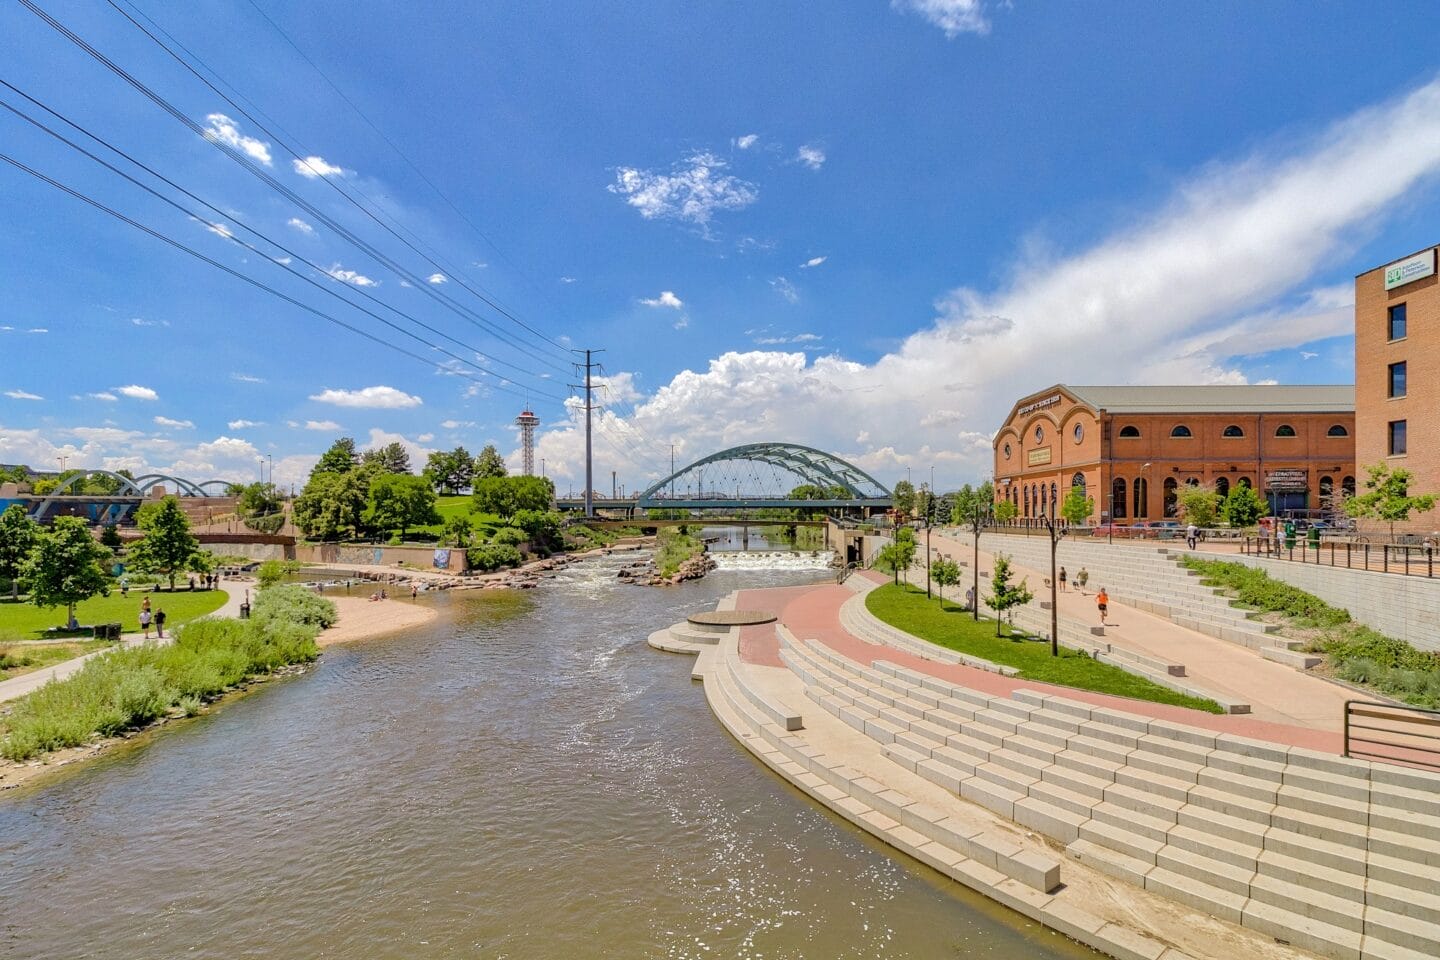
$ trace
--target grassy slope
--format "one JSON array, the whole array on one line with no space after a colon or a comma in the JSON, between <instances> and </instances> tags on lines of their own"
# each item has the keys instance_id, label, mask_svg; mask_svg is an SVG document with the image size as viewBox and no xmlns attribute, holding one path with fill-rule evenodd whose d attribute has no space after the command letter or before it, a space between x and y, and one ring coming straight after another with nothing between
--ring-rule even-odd
<instances>
[{"instance_id":1,"label":"grassy slope","mask_svg":"<svg viewBox=\"0 0 1440 960\"><path fill-rule=\"evenodd\" d=\"M12 646L0 645L0 680L30 673L79 656L112 646L110 641L84 640L80 641L39 644L20 644ZM8 668L5 663L12 663Z\"/></svg>"},{"instance_id":2,"label":"grassy slope","mask_svg":"<svg viewBox=\"0 0 1440 960\"><path fill-rule=\"evenodd\" d=\"M139 631L138 617L142 597L150 597L153 610L163 609L167 615L167 628L215 611L225 603L227 596L222 590L191 592L182 589L175 592L140 593L132 590L129 597L123 597L113 587L109 597L96 597L78 604L76 618L83 625L113 622L121 622L126 632ZM66 614L64 607L42 609L28 603L12 603L7 600L0 603L0 641L44 639L43 630L64 625Z\"/></svg>"},{"instance_id":3,"label":"grassy slope","mask_svg":"<svg viewBox=\"0 0 1440 960\"><path fill-rule=\"evenodd\" d=\"M982 618L978 623L955 605L925 598L924 591L911 586L890 584L876 589L867 596L867 608L880 620L930 642L1020 670L1020 677L1091 691L1220 713L1224 711L1214 702L1184 695L1138 676L1062 647L1058 658L1050 656L1049 643L995 636L994 620Z\"/></svg>"}]
</instances>

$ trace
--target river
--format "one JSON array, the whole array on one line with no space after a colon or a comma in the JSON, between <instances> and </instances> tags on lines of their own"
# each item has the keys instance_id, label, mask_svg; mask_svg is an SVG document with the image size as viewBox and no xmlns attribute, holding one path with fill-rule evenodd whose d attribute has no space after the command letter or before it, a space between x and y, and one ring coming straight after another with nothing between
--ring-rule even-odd
<instances>
[{"instance_id":1,"label":"river","mask_svg":"<svg viewBox=\"0 0 1440 960\"><path fill-rule=\"evenodd\" d=\"M537 591L442 594L422 600L439 606L441 617L415 634L329 648L312 670L268 685L195 721L171 725L36 787L0 797L0 956L8 958L383 958L1016 958L1095 957L879 844L775 778L722 730L689 677L691 659L651 651L644 637L738 587L811 582L819 570L723 569L698 582L662 589L619 585L614 576L623 555L571 566Z\"/></svg>"}]
</instances>

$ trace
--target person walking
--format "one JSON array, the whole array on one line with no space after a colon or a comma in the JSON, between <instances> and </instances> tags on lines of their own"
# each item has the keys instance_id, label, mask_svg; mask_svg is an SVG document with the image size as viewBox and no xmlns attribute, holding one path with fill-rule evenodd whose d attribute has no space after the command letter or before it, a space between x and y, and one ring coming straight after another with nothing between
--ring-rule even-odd
<instances>
[{"instance_id":1,"label":"person walking","mask_svg":"<svg viewBox=\"0 0 1440 960\"><path fill-rule=\"evenodd\" d=\"M1057 576L1059 589L1062 593L1067 591L1067 570L1062 566L1060 565Z\"/></svg>"},{"instance_id":2,"label":"person walking","mask_svg":"<svg viewBox=\"0 0 1440 960\"><path fill-rule=\"evenodd\" d=\"M156 628L157 638L164 639L164 627L166 615L163 609L157 609L154 615L154 621Z\"/></svg>"},{"instance_id":3,"label":"person walking","mask_svg":"<svg viewBox=\"0 0 1440 960\"><path fill-rule=\"evenodd\" d=\"M144 634L144 638L148 640L150 636L150 629L152 617L149 608L148 601L142 605L139 615L139 622Z\"/></svg>"},{"instance_id":4,"label":"person walking","mask_svg":"<svg viewBox=\"0 0 1440 960\"><path fill-rule=\"evenodd\" d=\"M1087 569L1082 565L1076 576L1075 580L1078 588L1083 594L1083 590L1087 584L1089 575Z\"/></svg>"},{"instance_id":5,"label":"person walking","mask_svg":"<svg viewBox=\"0 0 1440 960\"><path fill-rule=\"evenodd\" d=\"M1196 524L1192 522L1187 526L1187 538L1188 548L1192 551L1196 549L1199 530Z\"/></svg>"},{"instance_id":6,"label":"person walking","mask_svg":"<svg viewBox=\"0 0 1440 960\"><path fill-rule=\"evenodd\" d=\"M1105 626L1108 610L1108 593L1102 585L1097 595L1097 605L1099 616L1101 626Z\"/></svg>"}]
</instances>

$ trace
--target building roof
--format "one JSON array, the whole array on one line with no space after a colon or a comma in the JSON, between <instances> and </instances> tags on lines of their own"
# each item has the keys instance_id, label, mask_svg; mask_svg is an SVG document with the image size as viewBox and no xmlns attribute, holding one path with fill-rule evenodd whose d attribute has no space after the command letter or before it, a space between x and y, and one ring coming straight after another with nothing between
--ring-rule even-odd
<instances>
[{"instance_id":1,"label":"building roof","mask_svg":"<svg viewBox=\"0 0 1440 960\"><path fill-rule=\"evenodd\" d=\"M1355 389L1353 385L1140 385L1074 386L1066 384L1063 388L1089 405L1115 413L1292 413L1353 412L1355 408Z\"/></svg>"}]
</instances>

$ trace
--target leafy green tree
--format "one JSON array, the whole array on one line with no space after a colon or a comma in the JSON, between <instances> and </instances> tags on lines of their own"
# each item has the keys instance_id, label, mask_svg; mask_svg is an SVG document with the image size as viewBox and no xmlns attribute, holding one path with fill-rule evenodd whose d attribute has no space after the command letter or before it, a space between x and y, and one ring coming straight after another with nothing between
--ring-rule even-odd
<instances>
[{"instance_id":1,"label":"leafy green tree","mask_svg":"<svg viewBox=\"0 0 1440 960\"><path fill-rule=\"evenodd\" d=\"M992 593L984 598L985 605L996 612L996 636L1001 636L1001 624L1006 613L1013 608L1029 602L1034 596L1024 579L1018 584L1012 584L1012 575L1009 557L998 553L994 556L992 578Z\"/></svg>"},{"instance_id":2,"label":"leafy green tree","mask_svg":"<svg viewBox=\"0 0 1440 960\"><path fill-rule=\"evenodd\" d=\"M116 525L112 523L103 525L99 541L102 545L114 551L119 549L123 544Z\"/></svg>"},{"instance_id":3,"label":"leafy green tree","mask_svg":"<svg viewBox=\"0 0 1440 960\"><path fill-rule=\"evenodd\" d=\"M451 451L435 451L430 454L422 474L438 492L456 494L461 490L471 486L474 475L475 465L474 460L462 445Z\"/></svg>"},{"instance_id":4,"label":"leafy green tree","mask_svg":"<svg viewBox=\"0 0 1440 960\"><path fill-rule=\"evenodd\" d=\"M561 517L557 512L545 510L522 509L516 511L511 521L513 525L523 530L532 545L549 547L558 542L561 528Z\"/></svg>"},{"instance_id":5,"label":"leafy green tree","mask_svg":"<svg viewBox=\"0 0 1440 960\"><path fill-rule=\"evenodd\" d=\"M405 448L400 442L396 441L374 450L368 450L363 453L361 459L362 464L373 464L378 466L383 473L395 474L409 474L411 470L409 455Z\"/></svg>"},{"instance_id":6,"label":"leafy green tree","mask_svg":"<svg viewBox=\"0 0 1440 960\"><path fill-rule=\"evenodd\" d=\"M18 599L20 572L34 549L41 533L41 528L28 515L24 507L16 503L10 505L0 516L0 575L11 582L12 601Z\"/></svg>"},{"instance_id":7,"label":"leafy green tree","mask_svg":"<svg viewBox=\"0 0 1440 960\"><path fill-rule=\"evenodd\" d=\"M443 534L445 541L458 548L463 548L469 545L473 527L471 520L466 514L455 514L446 521Z\"/></svg>"},{"instance_id":8,"label":"leafy green tree","mask_svg":"<svg viewBox=\"0 0 1440 960\"><path fill-rule=\"evenodd\" d=\"M1413 477L1409 471L1402 468L1391 471L1384 463L1367 466L1366 493L1345 500L1344 509L1348 515L1355 518L1373 519L1388 523L1391 536L1393 540L1395 523L1407 521L1412 513L1424 513L1433 509L1437 499L1435 494L1411 495L1408 490Z\"/></svg>"},{"instance_id":9,"label":"leafy green tree","mask_svg":"<svg viewBox=\"0 0 1440 960\"><path fill-rule=\"evenodd\" d=\"M944 600L944 588L958 585L961 575L961 568L957 562L947 557L942 557L931 564L931 577L938 586L940 598L943 606Z\"/></svg>"},{"instance_id":10,"label":"leafy green tree","mask_svg":"<svg viewBox=\"0 0 1440 960\"><path fill-rule=\"evenodd\" d=\"M476 511L495 514L507 521L521 510L545 511L550 509L554 499L553 483L547 478L527 476L477 478L474 482L473 504Z\"/></svg>"},{"instance_id":11,"label":"leafy green tree","mask_svg":"<svg viewBox=\"0 0 1440 960\"><path fill-rule=\"evenodd\" d=\"M1181 513L1186 522L1201 528L1213 527L1221 507L1221 499L1212 486L1187 485L1179 492L1179 505Z\"/></svg>"},{"instance_id":12,"label":"leafy green tree","mask_svg":"<svg viewBox=\"0 0 1440 960\"><path fill-rule=\"evenodd\" d=\"M895 510L900 514L907 517L912 516L915 508L915 489L909 480L902 480L896 482L892 490L892 502Z\"/></svg>"},{"instance_id":13,"label":"leafy green tree","mask_svg":"<svg viewBox=\"0 0 1440 960\"><path fill-rule=\"evenodd\" d=\"M30 595L31 602L42 608L65 606L67 610L67 626L75 626L75 605L91 596L108 594L108 578L105 566L112 558L110 552L94 540L85 521L77 517L58 517L49 529L41 533L21 572L21 579Z\"/></svg>"},{"instance_id":14,"label":"leafy green tree","mask_svg":"<svg viewBox=\"0 0 1440 960\"><path fill-rule=\"evenodd\" d=\"M1256 490L1247 485L1237 484L1230 491L1222 503L1220 509L1221 513L1229 525L1236 528L1246 528L1254 525L1262 517L1269 513L1269 504Z\"/></svg>"},{"instance_id":15,"label":"leafy green tree","mask_svg":"<svg viewBox=\"0 0 1440 960\"><path fill-rule=\"evenodd\" d=\"M38 496L44 496L49 494L56 490L60 484L60 480L54 477L40 477L32 482L32 493Z\"/></svg>"},{"instance_id":16,"label":"leafy green tree","mask_svg":"<svg viewBox=\"0 0 1440 960\"><path fill-rule=\"evenodd\" d=\"M343 474L356 468L360 462L355 440L350 437L342 437L335 441L313 468L310 474L311 478L324 473Z\"/></svg>"},{"instance_id":17,"label":"leafy green tree","mask_svg":"<svg viewBox=\"0 0 1440 960\"><path fill-rule=\"evenodd\" d=\"M131 548L128 554L131 563L141 571L159 573L167 577L170 589L174 589L177 574L191 568L192 559L200 549L198 541L191 532L189 519L181 508L177 497L170 495L155 503L146 504L137 514L137 524L144 534L143 538Z\"/></svg>"},{"instance_id":18,"label":"leafy green tree","mask_svg":"<svg viewBox=\"0 0 1440 960\"><path fill-rule=\"evenodd\" d=\"M254 517L267 516L282 510L282 500L274 484L255 482L241 487L237 496L236 511L243 517Z\"/></svg>"},{"instance_id":19,"label":"leafy green tree","mask_svg":"<svg viewBox=\"0 0 1440 960\"><path fill-rule=\"evenodd\" d=\"M1086 524L1094 512L1095 502L1093 498L1086 496L1085 487L1077 485L1073 487L1062 502L1060 509L1061 515L1072 525Z\"/></svg>"},{"instance_id":20,"label":"leafy green tree","mask_svg":"<svg viewBox=\"0 0 1440 960\"><path fill-rule=\"evenodd\" d=\"M993 516L996 522L1002 524L1007 524L1013 521L1018 513L1018 509L1014 503L1008 499L1004 499L995 504L993 511Z\"/></svg>"},{"instance_id":21,"label":"leafy green tree","mask_svg":"<svg viewBox=\"0 0 1440 960\"><path fill-rule=\"evenodd\" d=\"M387 532L398 528L402 539L410 526L422 526L440 522L441 518L436 509L436 494L428 482L422 477L407 474L387 473L375 478L369 486L367 507L362 519L369 528Z\"/></svg>"},{"instance_id":22,"label":"leafy green tree","mask_svg":"<svg viewBox=\"0 0 1440 960\"><path fill-rule=\"evenodd\" d=\"M16 465L7 469L0 467L0 483L12 482L18 484L28 483L30 475L27 467L23 465Z\"/></svg>"},{"instance_id":23,"label":"leafy green tree","mask_svg":"<svg viewBox=\"0 0 1440 960\"><path fill-rule=\"evenodd\" d=\"M493 444L487 444L475 459L473 477L477 479L506 477L508 471L503 458Z\"/></svg>"},{"instance_id":24,"label":"leafy green tree","mask_svg":"<svg viewBox=\"0 0 1440 960\"><path fill-rule=\"evenodd\" d=\"M368 484L358 471L351 470L344 473L313 473L303 492L296 498L292 509L295 525L309 537L325 540L335 540L355 537L364 528L362 516L368 504Z\"/></svg>"}]
</instances>

